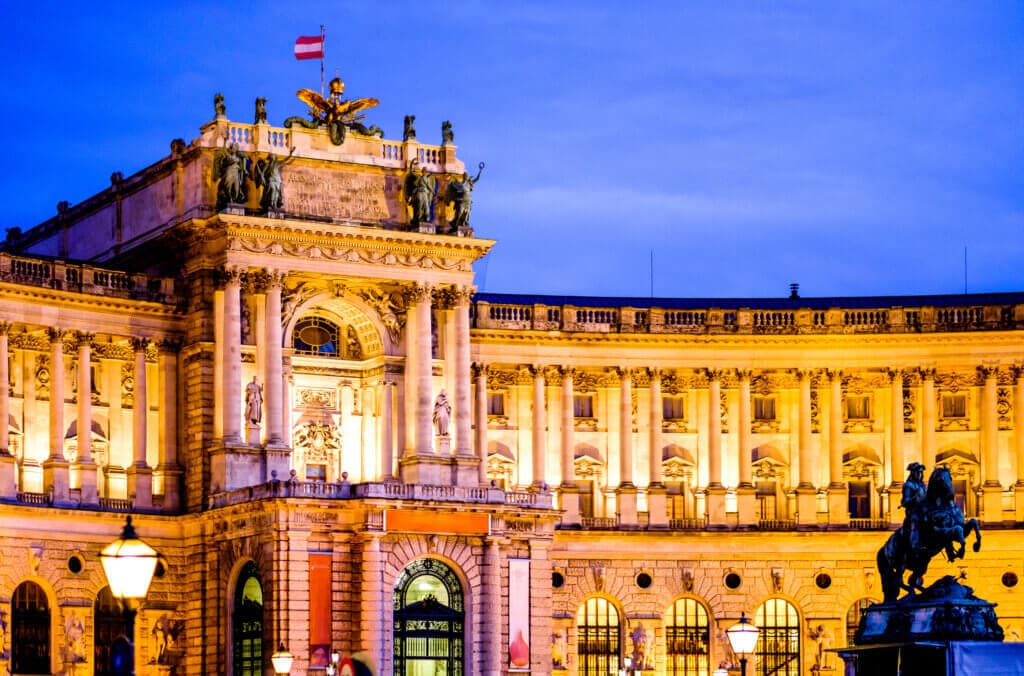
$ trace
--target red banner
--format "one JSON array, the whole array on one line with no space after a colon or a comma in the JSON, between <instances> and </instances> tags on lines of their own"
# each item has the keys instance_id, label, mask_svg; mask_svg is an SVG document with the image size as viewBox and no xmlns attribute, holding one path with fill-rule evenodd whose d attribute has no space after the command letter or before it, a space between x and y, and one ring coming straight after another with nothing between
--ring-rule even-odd
<instances>
[{"instance_id":1,"label":"red banner","mask_svg":"<svg viewBox=\"0 0 1024 676\"><path fill-rule=\"evenodd\" d=\"M331 637L331 579L332 553L309 553L309 588L310 666L327 666L330 661Z\"/></svg>"}]
</instances>

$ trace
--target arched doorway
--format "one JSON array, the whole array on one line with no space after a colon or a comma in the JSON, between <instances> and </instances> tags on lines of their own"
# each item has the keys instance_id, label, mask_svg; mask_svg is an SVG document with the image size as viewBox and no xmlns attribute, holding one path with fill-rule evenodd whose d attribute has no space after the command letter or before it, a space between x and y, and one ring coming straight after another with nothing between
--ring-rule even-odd
<instances>
[{"instance_id":1,"label":"arched doorway","mask_svg":"<svg viewBox=\"0 0 1024 676\"><path fill-rule=\"evenodd\" d=\"M233 666L232 673L236 676L260 676L264 673L263 664L263 596L261 580L258 569L251 560L243 566L235 589L232 622L232 644Z\"/></svg>"},{"instance_id":2,"label":"arched doorway","mask_svg":"<svg viewBox=\"0 0 1024 676\"><path fill-rule=\"evenodd\" d=\"M462 587L454 571L441 561L427 558L415 561L404 569L394 587L394 673L398 676L462 676L464 667L464 601Z\"/></svg>"},{"instance_id":3,"label":"arched doorway","mask_svg":"<svg viewBox=\"0 0 1024 676\"><path fill-rule=\"evenodd\" d=\"M580 676L616 673L619 669L621 650L621 625L618 611L612 603L605 598L595 597L587 600L578 610L576 619L577 629L577 651L579 658L579 672Z\"/></svg>"},{"instance_id":4,"label":"arched doorway","mask_svg":"<svg viewBox=\"0 0 1024 676\"><path fill-rule=\"evenodd\" d=\"M11 653L11 672L17 674L52 674L50 646L51 613L45 592L38 584L26 580L16 588L11 601L12 606L10 643Z\"/></svg>"}]
</instances>

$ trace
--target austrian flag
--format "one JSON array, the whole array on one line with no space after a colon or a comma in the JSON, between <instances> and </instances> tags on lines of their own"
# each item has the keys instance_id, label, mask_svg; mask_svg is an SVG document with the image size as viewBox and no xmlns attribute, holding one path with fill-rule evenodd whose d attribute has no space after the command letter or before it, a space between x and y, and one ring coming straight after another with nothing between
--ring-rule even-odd
<instances>
[{"instance_id":1,"label":"austrian flag","mask_svg":"<svg viewBox=\"0 0 1024 676\"><path fill-rule=\"evenodd\" d=\"M324 54L324 39L322 35L317 36L301 36L295 41L294 51L296 59L300 60L316 58L323 58Z\"/></svg>"}]
</instances>

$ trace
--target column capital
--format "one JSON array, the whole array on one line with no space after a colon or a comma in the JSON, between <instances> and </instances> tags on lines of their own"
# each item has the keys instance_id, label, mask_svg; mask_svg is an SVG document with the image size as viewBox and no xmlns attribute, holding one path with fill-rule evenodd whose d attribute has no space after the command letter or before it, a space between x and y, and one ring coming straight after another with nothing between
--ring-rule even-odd
<instances>
[{"instance_id":1,"label":"column capital","mask_svg":"<svg viewBox=\"0 0 1024 676\"><path fill-rule=\"evenodd\" d=\"M546 366L541 364L533 364L525 366L526 368L532 376L534 380L544 380L545 374Z\"/></svg>"},{"instance_id":2,"label":"column capital","mask_svg":"<svg viewBox=\"0 0 1024 676\"><path fill-rule=\"evenodd\" d=\"M797 368L793 371L799 380L803 381L805 380L810 381L814 374L814 369L804 368Z\"/></svg>"},{"instance_id":3,"label":"column capital","mask_svg":"<svg viewBox=\"0 0 1024 676\"><path fill-rule=\"evenodd\" d=\"M1018 384L1024 381L1024 365L1014 365L1010 367L1010 372L1015 380Z\"/></svg>"},{"instance_id":4,"label":"column capital","mask_svg":"<svg viewBox=\"0 0 1024 676\"><path fill-rule=\"evenodd\" d=\"M265 293L270 281L271 275L265 267L261 269L250 272L247 276L253 292L260 294Z\"/></svg>"},{"instance_id":5,"label":"column capital","mask_svg":"<svg viewBox=\"0 0 1024 676\"><path fill-rule=\"evenodd\" d=\"M930 380L934 381L938 370L934 367L919 367L915 369L922 380Z\"/></svg>"},{"instance_id":6,"label":"column capital","mask_svg":"<svg viewBox=\"0 0 1024 676\"><path fill-rule=\"evenodd\" d=\"M903 380L903 370L899 368L891 368L886 370L886 374L890 380L890 383L894 383L898 381L901 385Z\"/></svg>"},{"instance_id":7,"label":"column capital","mask_svg":"<svg viewBox=\"0 0 1024 676\"><path fill-rule=\"evenodd\" d=\"M162 354L176 354L180 351L183 344L183 339L180 337L165 337L155 341L157 349Z\"/></svg>"},{"instance_id":8,"label":"column capital","mask_svg":"<svg viewBox=\"0 0 1024 676\"><path fill-rule=\"evenodd\" d=\"M998 364L985 363L976 367L977 373L986 380L991 379L997 379L999 370Z\"/></svg>"},{"instance_id":9,"label":"column capital","mask_svg":"<svg viewBox=\"0 0 1024 676\"><path fill-rule=\"evenodd\" d=\"M838 368L830 368L825 370L827 377L832 381L837 381L841 382L843 378L844 374L843 370Z\"/></svg>"},{"instance_id":10,"label":"column capital","mask_svg":"<svg viewBox=\"0 0 1024 676\"><path fill-rule=\"evenodd\" d=\"M134 352L138 353L140 352L144 353L151 341L151 339L147 337L133 337L129 339Z\"/></svg>"},{"instance_id":11,"label":"column capital","mask_svg":"<svg viewBox=\"0 0 1024 676\"><path fill-rule=\"evenodd\" d=\"M737 368L735 371L735 375L740 382L746 381L748 385L752 378L753 373L753 369L747 369Z\"/></svg>"},{"instance_id":12,"label":"column capital","mask_svg":"<svg viewBox=\"0 0 1024 676\"><path fill-rule=\"evenodd\" d=\"M482 376L486 377L490 371L491 368L490 365L482 362L473 362L471 365L471 370L474 378Z\"/></svg>"},{"instance_id":13,"label":"column capital","mask_svg":"<svg viewBox=\"0 0 1024 676\"><path fill-rule=\"evenodd\" d=\"M47 335L51 344L59 343L63 343L64 339L69 333L67 329L52 327L46 329Z\"/></svg>"},{"instance_id":14,"label":"column capital","mask_svg":"<svg viewBox=\"0 0 1024 676\"><path fill-rule=\"evenodd\" d=\"M7 321L0 321L0 335L8 335L13 327L13 322Z\"/></svg>"},{"instance_id":15,"label":"column capital","mask_svg":"<svg viewBox=\"0 0 1024 676\"><path fill-rule=\"evenodd\" d=\"M544 367L544 377L546 382L550 384L561 384L562 380L564 376L560 367L556 365L551 365Z\"/></svg>"},{"instance_id":16,"label":"column capital","mask_svg":"<svg viewBox=\"0 0 1024 676\"><path fill-rule=\"evenodd\" d=\"M722 379L724 374L724 370L722 369L704 368L702 371L704 375L709 382L718 381L720 382Z\"/></svg>"},{"instance_id":17,"label":"column capital","mask_svg":"<svg viewBox=\"0 0 1024 676\"><path fill-rule=\"evenodd\" d=\"M424 283L414 283L404 289L404 294L408 303L417 303L431 299L432 289L431 285Z\"/></svg>"},{"instance_id":18,"label":"column capital","mask_svg":"<svg viewBox=\"0 0 1024 676\"><path fill-rule=\"evenodd\" d=\"M451 301L453 306L456 307L468 306L469 302L476 291L476 287L469 285L458 285L451 287Z\"/></svg>"},{"instance_id":19,"label":"column capital","mask_svg":"<svg viewBox=\"0 0 1024 676\"><path fill-rule=\"evenodd\" d=\"M245 272L242 268L233 266L221 266L215 270L215 283L218 288L223 288L230 284L240 286Z\"/></svg>"},{"instance_id":20,"label":"column capital","mask_svg":"<svg viewBox=\"0 0 1024 676\"><path fill-rule=\"evenodd\" d=\"M77 347L81 348L84 347L91 347L96 334L83 331L77 331L75 335Z\"/></svg>"}]
</instances>

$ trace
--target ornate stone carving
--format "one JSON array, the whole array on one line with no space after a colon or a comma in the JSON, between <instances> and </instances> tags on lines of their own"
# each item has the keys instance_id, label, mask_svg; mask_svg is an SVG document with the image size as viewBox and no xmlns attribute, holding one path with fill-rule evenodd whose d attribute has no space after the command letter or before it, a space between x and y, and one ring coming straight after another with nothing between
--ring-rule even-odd
<instances>
[{"instance_id":1,"label":"ornate stone carving","mask_svg":"<svg viewBox=\"0 0 1024 676\"><path fill-rule=\"evenodd\" d=\"M498 369L494 367L490 367L487 373L487 385L488 391L498 391L505 390L517 384L518 376L516 371Z\"/></svg>"},{"instance_id":2,"label":"ornate stone carving","mask_svg":"<svg viewBox=\"0 0 1024 676\"><path fill-rule=\"evenodd\" d=\"M407 296L399 291L390 291L374 288L365 288L359 290L358 294L371 308L375 310L388 333L393 343L398 342L407 318Z\"/></svg>"},{"instance_id":3,"label":"ornate stone carving","mask_svg":"<svg viewBox=\"0 0 1024 676\"><path fill-rule=\"evenodd\" d=\"M574 391L578 393L595 393L598 387L598 378L597 374L590 372L577 369L574 373Z\"/></svg>"},{"instance_id":4,"label":"ornate stone carving","mask_svg":"<svg viewBox=\"0 0 1024 676\"><path fill-rule=\"evenodd\" d=\"M342 447L342 431L332 424L324 424L318 421L313 421L300 426L294 431L293 440L295 450L301 453L303 459L306 463L313 462L329 463L338 456Z\"/></svg>"},{"instance_id":5,"label":"ornate stone carving","mask_svg":"<svg viewBox=\"0 0 1024 676\"><path fill-rule=\"evenodd\" d=\"M999 387L997 390L997 398L996 409L998 416L998 426L1000 430L1007 430L1012 429L1013 421L1013 416L1010 393L1009 387Z\"/></svg>"},{"instance_id":6,"label":"ornate stone carving","mask_svg":"<svg viewBox=\"0 0 1024 676\"><path fill-rule=\"evenodd\" d=\"M906 387L903 391L903 404L904 432L912 432L916 431L916 402L915 390Z\"/></svg>"},{"instance_id":7,"label":"ornate stone carving","mask_svg":"<svg viewBox=\"0 0 1024 676\"><path fill-rule=\"evenodd\" d=\"M135 388L134 365L129 362L121 364L121 400L123 408L132 408L134 404L134 392Z\"/></svg>"}]
</instances>

